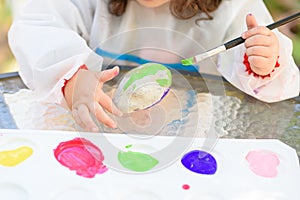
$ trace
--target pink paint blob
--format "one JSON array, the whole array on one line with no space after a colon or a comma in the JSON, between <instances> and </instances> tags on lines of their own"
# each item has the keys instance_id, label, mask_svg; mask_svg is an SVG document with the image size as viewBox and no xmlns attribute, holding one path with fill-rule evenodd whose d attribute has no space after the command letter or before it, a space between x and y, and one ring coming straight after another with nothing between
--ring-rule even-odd
<instances>
[{"instance_id":1,"label":"pink paint blob","mask_svg":"<svg viewBox=\"0 0 300 200\"><path fill-rule=\"evenodd\" d=\"M107 167L103 163L104 157L100 149L95 145L89 141L83 138L75 138L75 139L68 141L60 143L54 151L54 155L58 162L71 170L75 170L77 175L82 176L88 178L93 178L97 174L101 174L107 171Z\"/></svg>"},{"instance_id":2,"label":"pink paint blob","mask_svg":"<svg viewBox=\"0 0 300 200\"><path fill-rule=\"evenodd\" d=\"M277 176L277 167L280 163L280 162L277 155L274 153L269 151L261 150L259 151L251 151L247 154L246 159L249 162L250 166L249 166L252 171L256 174L263 177L273 178Z\"/></svg>"},{"instance_id":3,"label":"pink paint blob","mask_svg":"<svg viewBox=\"0 0 300 200\"><path fill-rule=\"evenodd\" d=\"M181 187L185 190L189 190L190 188L191 187L187 184L185 184Z\"/></svg>"}]
</instances>

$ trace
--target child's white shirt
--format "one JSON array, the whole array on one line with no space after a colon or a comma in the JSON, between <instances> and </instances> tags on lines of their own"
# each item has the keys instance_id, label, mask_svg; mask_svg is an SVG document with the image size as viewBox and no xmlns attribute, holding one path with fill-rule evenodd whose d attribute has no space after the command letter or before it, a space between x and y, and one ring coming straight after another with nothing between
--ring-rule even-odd
<instances>
[{"instance_id":1,"label":"child's white shirt","mask_svg":"<svg viewBox=\"0 0 300 200\"><path fill-rule=\"evenodd\" d=\"M155 8L147 8L140 5L134 0L129 0L126 11L121 17L114 16L109 13L106 0L31 0L25 7L13 24L9 32L9 44L20 65L20 74L26 85L35 92L38 97L45 101L60 103L63 97L61 90L66 80L70 79L80 66L86 64L90 70L102 70L103 66L119 64L124 65L135 65L134 61L140 61L144 59L150 61L166 63L180 63L181 59L193 56L220 45L241 35L247 29L245 20L247 13L252 13L257 19L259 25L267 25L273 22L271 17L262 0L224 0L216 11L212 13L213 20L196 20L206 16L202 14L188 20L178 20L170 12L168 4ZM201 73L220 74L239 89L256 98L268 102L274 102L294 97L299 94L299 71L292 57L292 41L275 29L280 43L279 67L266 78L255 77L246 73L243 61L245 50L244 44L199 63L199 69ZM134 55L133 60L127 61L128 55ZM96 55L96 51L102 55Z\"/></svg>"}]
</instances>

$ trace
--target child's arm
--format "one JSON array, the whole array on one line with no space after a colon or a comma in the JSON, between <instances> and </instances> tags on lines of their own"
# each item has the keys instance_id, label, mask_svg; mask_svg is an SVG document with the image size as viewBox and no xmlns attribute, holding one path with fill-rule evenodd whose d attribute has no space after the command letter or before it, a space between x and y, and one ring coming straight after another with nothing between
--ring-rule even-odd
<instances>
[{"instance_id":1,"label":"child's arm","mask_svg":"<svg viewBox=\"0 0 300 200\"><path fill-rule=\"evenodd\" d=\"M102 86L104 83L117 75L118 69L109 70L101 72L102 64L102 58L97 55L88 45L89 39L89 34L92 24L94 9L102 1L90 0L83 1L79 0L31 0L25 7L21 14L14 22L9 32L9 40L10 46L20 66L20 74L23 80L28 87L33 90L37 97L44 102L57 103L61 103L65 99L69 107L72 111L75 121L83 128L90 131L97 131L97 127L91 118L90 114L94 114L99 121L112 128L116 127L115 123L104 111L104 109L119 114L114 108L112 101L102 90ZM86 66L86 70L81 70L80 66Z\"/></svg>"},{"instance_id":2,"label":"child's arm","mask_svg":"<svg viewBox=\"0 0 300 200\"><path fill-rule=\"evenodd\" d=\"M273 21L262 0L254 0L250 1L244 1L238 4L242 5L239 9L236 16L231 19L231 25L228 29L228 33L226 41L239 35L247 30L245 28L248 23L250 29L244 36L247 38L245 44L234 48L219 56L218 70L226 79L238 88L250 95L265 102L275 102L294 97L299 95L299 70L294 61L292 55L292 41L277 30L270 31L262 27L257 28L253 17L255 16L259 25L265 26L273 22ZM245 20L247 14L253 13L253 16L248 16ZM262 45L257 43L257 41L262 42ZM278 57L278 63L276 63L277 55ZM240 25L244 23L244 27ZM247 58L247 53L250 56Z\"/></svg>"},{"instance_id":3,"label":"child's arm","mask_svg":"<svg viewBox=\"0 0 300 200\"><path fill-rule=\"evenodd\" d=\"M93 7L91 4L96 1L90 0L84 1L54 0L30 0L20 14L15 20L9 32L9 40L10 46L20 66L20 74L23 80L28 87L33 90L36 95L41 100L53 103L61 103L63 96L61 89L64 85L64 80L72 77L79 67L85 64L91 69L100 71L102 66L102 58L95 54L87 44L89 37L89 30L92 23Z\"/></svg>"}]
</instances>

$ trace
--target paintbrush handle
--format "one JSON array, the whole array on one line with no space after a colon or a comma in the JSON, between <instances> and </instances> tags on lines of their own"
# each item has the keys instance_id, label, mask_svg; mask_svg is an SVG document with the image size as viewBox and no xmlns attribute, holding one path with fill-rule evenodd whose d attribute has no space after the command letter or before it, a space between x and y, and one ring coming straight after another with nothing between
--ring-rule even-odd
<instances>
[{"instance_id":1,"label":"paintbrush handle","mask_svg":"<svg viewBox=\"0 0 300 200\"><path fill-rule=\"evenodd\" d=\"M282 19L271 24L267 26L265 26L271 30L286 24L300 17L300 12L299 12L297 13L296 13L288 17Z\"/></svg>"},{"instance_id":2,"label":"paintbrush handle","mask_svg":"<svg viewBox=\"0 0 300 200\"><path fill-rule=\"evenodd\" d=\"M240 37L238 38L237 38L225 43L224 45L226 49L229 49L239 45L240 44L244 43L245 41L246 40L241 37Z\"/></svg>"},{"instance_id":3,"label":"paintbrush handle","mask_svg":"<svg viewBox=\"0 0 300 200\"><path fill-rule=\"evenodd\" d=\"M266 27L271 30L288 23L300 17L300 12L297 13L290 16L275 22L267 26ZM225 49L229 49L245 42L245 39L241 38L243 37L238 37L240 38L237 38L225 43L224 46L227 48Z\"/></svg>"}]
</instances>

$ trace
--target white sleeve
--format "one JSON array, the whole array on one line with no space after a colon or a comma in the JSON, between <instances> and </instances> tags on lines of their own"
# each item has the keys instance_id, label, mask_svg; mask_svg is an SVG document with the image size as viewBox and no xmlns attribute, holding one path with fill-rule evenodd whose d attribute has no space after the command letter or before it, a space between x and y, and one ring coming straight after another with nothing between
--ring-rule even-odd
<instances>
[{"instance_id":1,"label":"white sleeve","mask_svg":"<svg viewBox=\"0 0 300 200\"><path fill-rule=\"evenodd\" d=\"M32 0L25 5L23 10L15 20L9 31L8 37L10 46L20 66L20 75L27 86L32 89L39 99L43 101L55 103L61 103L63 96L61 90L64 84L64 79L70 79L80 66L86 64L90 69L90 65L101 69L102 62L102 58L97 55L89 48L87 43L89 39L89 30L91 26L93 14L92 7L92 0L81 1L71 0Z\"/></svg>"},{"instance_id":2,"label":"white sleeve","mask_svg":"<svg viewBox=\"0 0 300 200\"><path fill-rule=\"evenodd\" d=\"M270 75L270 77L260 78L262 77L255 77L251 74L249 75L245 70L245 65L243 64L244 54L246 50L243 44L227 51L219 55L218 64L218 70L225 78L235 86L246 93L260 100L267 102L275 102L298 96L300 84L299 79L299 70L294 61L292 55L292 44L291 40L277 30L273 30L276 34L279 40L280 47L279 60L280 67L276 68ZM233 17L231 25L228 30L224 43L236 37L242 36L240 35L247 30L246 25L246 14L252 13L256 18L259 25L267 25L273 22L272 18L262 0L247 0L234 17Z\"/></svg>"}]
</instances>

